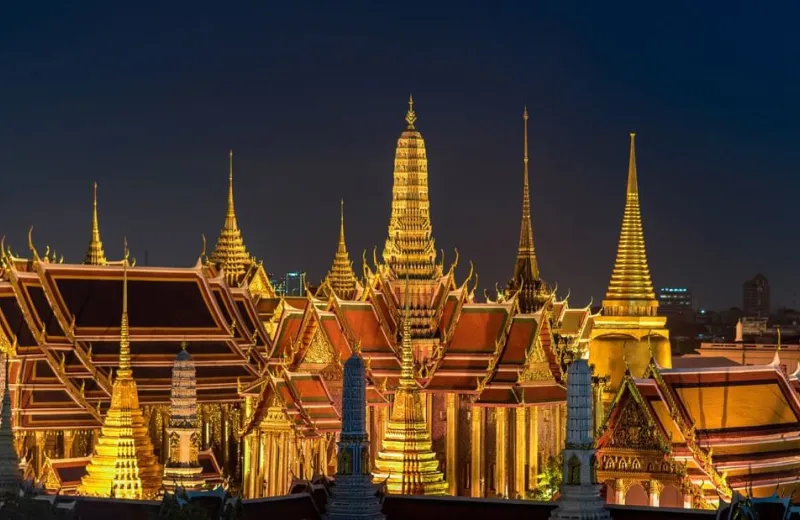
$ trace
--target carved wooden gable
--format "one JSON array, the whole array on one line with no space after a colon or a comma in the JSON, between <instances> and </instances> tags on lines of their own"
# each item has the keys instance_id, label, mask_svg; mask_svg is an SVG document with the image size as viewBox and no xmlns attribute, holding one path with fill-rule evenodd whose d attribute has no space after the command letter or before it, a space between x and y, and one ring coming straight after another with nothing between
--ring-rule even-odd
<instances>
[{"instance_id":1,"label":"carved wooden gable","mask_svg":"<svg viewBox=\"0 0 800 520\"><path fill-rule=\"evenodd\" d=\"M525 367L519 376L518 383L543 382L552 383L554 379L547 357L544 351L540 337L538 335L532 343L527 353L527 357Z\"/></svg>"}]
</instances>

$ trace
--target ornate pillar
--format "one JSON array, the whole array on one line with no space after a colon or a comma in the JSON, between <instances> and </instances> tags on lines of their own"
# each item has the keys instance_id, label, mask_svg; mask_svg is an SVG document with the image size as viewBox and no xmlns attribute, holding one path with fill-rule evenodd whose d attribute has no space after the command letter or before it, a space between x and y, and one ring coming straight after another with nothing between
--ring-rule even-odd
<instances>
[{"instance_id":1,"label":"ornate pillar","mask_svg":"<svg viewBox=\"0 0 800 520\"><path fill-rule=\"evenodd\" d=\"M45 442L46 436L44 431L38 430L34 432L36 449L35 466L34 465L35 474L37 477L41 476L41 473L44 461L45 449Z\"/></svg>"},{"instance_id":2,"label":"ornate pillar","mask_svg":"<svg viewBox=\"0 0 800 520\"><path fill-rule=\"evenodd\" d=\"M528 465L529 469L528 484L528 489L532 490L537 488L539 471L539 408L535 406L528 407L529 422Z\"/></svg>"},{"instance_id":3,"label":"ornate pillar","mask_svg":"<svg viewBox=\"0 0 800 520\"><path fill-rule=\"evenodd\" d=\"M654 507L659 507L661 490L663 490L663 486L661 482L657 480L650 480L647 485L647 489L649 497L649 506Z\"/></svg>"},{"instance_id":4,"label":"ornate pillar","mask_svg":"<svg viewBox=\"0 0 800 520\"><path fill-rule=\"evenodd\" d=\"M495 467L495 486L498 493L505 497L508 495L507 476L507 447L508 443L507 434L507 419L508 409L504 407L500 407L495 409L495 414L496 420L495 424L496 428L496 445L495 452L496 456Z\"/></svg>"},{"instance_id":5,"label":"ornate pillar","mask_svg":"<svg viewBox=\"0 0 800 520\"><path fill-rule=\"evenodd\" d=\"M525 469L526 455L526 423L527 419L526 414L527 407L521 406L515 409L515 433L514 437L515 443L514 456L514 496L520 498L525 498L526 494Z\"/></svg>"},{"instance_id":6,"label":"ornate pillar","mask_svg":"<svg viewBox=\"0 0 800 520\"><path fill-rule=\"evenodd\" d=\"M63 433L63 458L71 458L74 456L73 451L73 447L75 436L75 432L72 430L64 430Z\"/></svg>"},{"instance_id":7,"label":"ornate pillar","mask_svg":"<svg viewBox=\"0 0 800 520\"><path fill-rule=\"evenodd\" d=\"M230 429L229 424L229 404L221 404L221 421L220 425L221 437L221 459L223 474L227 476L231 474L230 461L230 450L229 433Z\"/></svg>"},{"instance_id":8,"label":"ornate pillar","mask_svg":"<svg viewBox=\"0 0 800 520\"><path fill-rule=\"evenodd\" d=\"M448 483L449 489L449 493L453 496L458 495L458 469L457 465L458 457L458 427L459 395L451 392L446 394L446 416L447 420L446 443L446 473L445 477Z\"/></svg>"},{"instance_id":9,"label":"ornate pillar","mask_svg":"<svg viewBox=\"0 0 800 520\"><path fill-rule=\"evenodd\" d=\"M168 409L165 407L160 407L155 409L155 413L159 414L161 418L160 424L161 428L159 434L160 434L161 450L161 463L166 464L169 459L169 433L167 429L169 425L169 419L170 415Z\"/></svg>"},{"instance_id":10,"label":"ornate pillar","mask_svg":"<svg viewBox=\"0 0 800 520\"><path fill-rule=\"evenodd\" d=\"M481 407L473 406L471 409L471 457L471 497L483 497L484 493L483 485L484 479L483 471L484 465L484 444L483 427L484 409Z\"/></svg>"},{"instance_id":11,"label":"ornate pillar","mask_svg":"<svg viewBox=\"0 0 800 520\"><path fill-rule=\"evenodd\" d=\"M625 504L626 484L623 479L616 479L614 482L615 502L613 503L623 505Z\"/></svg>"},{"instance_id":12,"label":"ornate pillar","mask_svg":"<svg viewBox=\"0 0 800 520\"><path fill-rule=\"evenodd\" d=\"M203 450L208 450L211 446L211 418L210 405L207 404L202 406L202 442Z\"/></svg>"}]
</instances>

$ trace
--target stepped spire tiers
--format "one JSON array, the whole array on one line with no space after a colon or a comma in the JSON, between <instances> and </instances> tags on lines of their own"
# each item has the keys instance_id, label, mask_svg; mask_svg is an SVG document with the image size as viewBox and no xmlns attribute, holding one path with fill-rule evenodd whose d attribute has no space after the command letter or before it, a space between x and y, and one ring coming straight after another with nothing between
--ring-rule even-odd
<instances>
[{"instance_id":1,"label":"stepped spire tiers","mask_svg":"<svg viewBox=\"0 0 800 520\"><path fill-rule=\"evenodd\" d=\"M381 512L381 503L377 495L377 486L373 481L370 465L370 447L366 424L366 372L364 362L356 350L344 364L343 377L342 410L342 426L338 444L338 465L335 480L336 485L331 488L331 497L328 502L326 520L384 520L385 516Z\"/></svg>"},{"instance_id":2,"label":"stepped spire tiers","mask_svg":"<svg viewBox=\"0 0 800 520\"><path fill-rule=\"evenodd\" d=\"M2 412L0 426L0 495L15 495L19 493L20 487L20 479L19 460L18 455L14 446L14 437L12 429L12 408L9 389L9 370L10 360L8 354L3 354L3 358L5 367L5 375L3 387L2 408Z\"/></svg>"},{"instance_id":3,"label":"stepped spire tiers","mask_svg":"<svg viewBox=\"0 0 800 520\"><path fill-rule=\"evenodd\" d=\"M524 163L522 214L518 252L513 276L508 285L506 293L509 297L515 293L519 293L518 299L522 313L534 313L542 307L549 296L546 285L541 280L535 251L531 218L529 183L528 128L528 112L526 106L523 113L524 127L524 146L523 165Z\"/></svg>"},{"instance_id":4,"label":"stepped spire tiers","mask_svg":"<svg viewBox=\"0 0 800 520\"><path fill-rule=\"evenodd\" d=\"M172 371L172 385L170 395L170 415L167 433L169 444L169 454L164 470L164 486L170 491L174 492L177 486L187 490L197 490L203 487L204 481L201 476L202 470L198 457L200 438L200 424L197 413L196 374L194 362L184 343L181 351L177 354Z\"/></svg>"},{"instance_id":5,"label":"stepped spire tiers","mask_svg":"<svg viewBox=\"0 0 800 520\"><path fill-rule=\"evenodd\" d=\"M354 299L358 291L359 284L353 269L351 260L346 247L345 238L344 213L344 200L341 200L340 229L338 245L332 266L326 277L325 282L334 293L341 299L350 300Z\"/></svg>"},{"instance_id":6,"label":"stepped spire tiers","mask_svg":"<svg viewBox=\"0 0 800 520\"><path fill-rule=\"evenodd\" d=\"M211 262L215 264L224 271L227 278L230 283L238 282L246 273L248 268L253 262L252 258L248 255L237 221L234 205L232 160L233 154L232 149L229 153L229 185L226 217L223 227L210 258Z\"/></svg>"},{"instance_id":7,"label":"stepped spire tiers","mask_svg":"<svg viewBox=\"0 0 800 520\"><path fill-rule=\"evenodd\" d=\"M625 207L616 260L611 279L603 305L604 313L608 315L632 315L653 316L657 314L658 303L656 299L647 260L639 201L635 148L635 133L630 133L630 152Z\"/></svg>"},{"instance_id":8,"label":"stepped spire tiers","mask_svg":"<svg viewBox=\"0 0 800 520\"><path fill-rule=\"evenodd\" d=\"M129 327L127 307L127 282L128 250L126 242L123 264L123 295L120 340L119 366L112 390L111 405L107 412L92 455L79 489L79 494L94 496L133 499L154 498L161 485L161 468L158 464L139 403L138 389L134 379L131 365Z\"/></svg>"},{"instance_id":9,"label":"stepped spire tiers","mask_svg":"<svg viewBox=\"0 0 800 520\"><path fill-rule=\"evenodd\" d=\"M441 267L436 264L436 256L430 216L430 205L428 193L428 165L424 141L420 133L415 126L417 119L413 106L413 98L409 97L409 110L406 116L407 127L398 140L395 158L391 214L386 243L383 252L383 260L390 268L396 279L432 280L441 276Z\"/></svg>"},{"instance_id":10,"label":"stepped spire tiers","mask_svg":"<svg viewBox=\"0 0 800 520\"><path fill-rule=\"evenodd\" d=\"M661 367L671 368L671 349L665 317L657 315L658 303L655 297L646 255L639 201L635 148L635 133L630 133L630 150L625 207L616 260L608 290L603 305L603 314L594 318L594 325L591 331L590 360L599 376L610 376L604 397L607 405L619 386L627 366L634 377L643 377L653 357Z\"/></svg>"},{"instance_id":11,"label":"stepped spire tiers","mask_svg":"<svg viewBox=\"0 0 800 520\"><path fill-rule=\"evenodd\" d=\"M375 465L377 470L375 476L376 481L386 480L388 492L399 494L432 495L444 495L448 493L448 486L439 467L439 462L432 448L432 442L422 407L422 398L414 375L411 330L410 311L407 305L403 321L402 344L402 361L399 385L395 394L391 415L386 428L381 449L376 458Z\"/></svg>"},{"instance_id":12,"label":"stepped spire tiers","mask_svg":"<svg viewBox=\"0 0 800 520\"><path fill-rule=\"evenodd\" d=\"M93 183L93 205L92 222L91 237L84 263L90 265L106 265L107 261L100 236L98 217L97 200L97 183Z\"/></svg>"},{"instance_id":13,"label":"stepped spire tiers","mask_svg":"<svg viewBox=\"0 0 800 520\"><path fill-rule=\"evenodd\" d=\"M600 496L601 486L597 478L597 460L594 433L592 372L587 360L581 357L571 362L567 374L567 422L565 448L563 454L563 477L560 496L550 518L556 520L610 520L611 516L605 508L605 500Z\"/></svg>"}]
</instances>

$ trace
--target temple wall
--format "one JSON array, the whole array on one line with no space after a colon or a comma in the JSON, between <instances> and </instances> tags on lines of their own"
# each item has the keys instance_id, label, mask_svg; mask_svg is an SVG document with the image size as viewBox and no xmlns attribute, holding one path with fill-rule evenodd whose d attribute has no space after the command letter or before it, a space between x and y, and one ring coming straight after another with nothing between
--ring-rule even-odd
<instances>
[{"instance_id":1,"label":"temple wall","mask_svg":"<svg viewBox=\"0 0 800 520\"><path fill-rule=\"evenodd\" d=\"M590 351L589 362L595 366L595 376L607 376L611 379L605 389L607 396L613 397L623 378L626 370L626 362L634 377L642 377L648 366L651 358L651 349L657 363L663 367L671 367L671 348L669 339L661 335L652 335L649 340L645 337L638 336L640 331L634 331L634 335L621 334L617 332L611 332L593 337L590 343ZM662 331L651 331L655 334Z\"/></svg>"}]
</instances>

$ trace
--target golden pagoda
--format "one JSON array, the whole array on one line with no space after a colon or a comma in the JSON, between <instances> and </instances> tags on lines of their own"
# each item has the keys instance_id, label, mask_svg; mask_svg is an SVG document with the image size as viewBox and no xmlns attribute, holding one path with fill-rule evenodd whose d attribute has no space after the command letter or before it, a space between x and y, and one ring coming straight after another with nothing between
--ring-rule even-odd
<instances>
[{"instance_id":1,"label":"golden pagoda","mask_svg":"<svg viewBox=\"0 0 800 520\"><path fill-rule=\"evenodd\" d=\"M431 495L446 495L449 490L443 474L439 469L439 462L432 448L432 442L423 411L423 403L413 371L412 342L408 305L403 323L402 344L402 365L399 383L394 399L391 415L386 427L381 449L375 460L375 481L386 481L388 492L398 494Z\"/></svg>"},{"instance_id":2,"label":"golden pagoda","mask_svg":"<svg viewBox=\"0 0 800 520\"><path fill-rule=\"evenodd\" d=\"M398 140L395 158L391 214L387 238L383 252L383 259L398 280L407 278L429 280L441 276L441 269L435 264L436 256L430 214L430 204L428 194L428 166L424 141L420 133L415 127L417 117L413 107L413 97L410 97L408 111L405 118L407 127Z\"/></svg>"},{"instance_id":3,"label":"golden pagoda","mask_svg":"<svg viewBox=\"0 0 800 520\"><path fill-rule=\"evenodd\" d=\"M232 160L233 154L232 149L229 153L229 185L226 217L222 230L209 260L223 270L229 282L238 282L246 273L253 260L248 254L237 221L234 205Z\"/></svg>"},{"instance_id":4,"label":"golden pagoda","mask_svg":"<svg viewBox=\"0 0 800 520\"><path fill-rule=\"evenodd\" d=\"M657 316L658 305L653 287L647 260L640 207L635 150L635 133L630 133L630 150L625 207L615 264L603 306L603 315L594 317L594 327L591 334L590 359L596 366L597 374L610 376L609 391L615 392L628 366L635 377L642 377L649 364L652 355L661 367L671 367L671 351L665 317Z\"/></svg>"},{"instance_id":5,"label":"golden pagoda","mask_svg":"<svg viewBox=\"0 0 800 520\"><path fill-rule=\"evenodd\" d=\"M535 251L531 218L529 184L528 129L528 112L526 106L523 113L524 127L524 156L523 195L522 214L520 234L517 257L513 277L509 282L506 291L506 298L510 298L513 294L518 293L518 300L521 312L526 313L532 313L538 311L548 299L549 295L546 284L541 280Z\"/></svg>"},{"instance_id":6,"label":"golden pagoda","mask_svg":"<svg viewBox=\"0 0 800 520\"><path fill-rule=\"evenodd\" d=\"M346 300L351 300L355 298L361 288L352 266L352 262L348 253L345 241L344 212L344 202L342 199L340 214L340 230L337 251L334 258L332 266L320 288L320 292L325 293L331 290L338 298Z\"/></svg>"},{"instance_id":7,"label":"golden pagoda","mask_svg":"<svg viewBox=\"0 0 800 520\"><path fill-rule=\"evenodd\" d=\"M90 265L107 265L107 260L105 256L99 230L97 203L97 185L96 181L93 185L93 205L92 224L91 237L84 263Z\"/></svg>"},{"instance_id":8,"label":"golden pagoda","mask_svg":"<svg viewBox=\"0 0 800 520\"><path fill-rule=\"evenodd\" d=\"M152 444L139 402L138 390L131 366L129 330L127 306L127 277L128 251L126 243L123 264L123 304L120 335L119 367L113 387L110 407L107 412L91 458L78 491L82 495L131 499L147 499L156 495L162 483L162 471L154 453Z\"/></svg>"}]
</instances>

